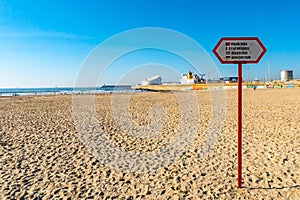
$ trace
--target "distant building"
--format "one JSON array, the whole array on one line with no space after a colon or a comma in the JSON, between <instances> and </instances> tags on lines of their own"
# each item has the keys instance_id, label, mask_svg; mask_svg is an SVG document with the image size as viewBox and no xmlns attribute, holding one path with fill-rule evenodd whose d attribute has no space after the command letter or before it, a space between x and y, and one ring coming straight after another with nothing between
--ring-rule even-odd
<instances>
[{"instance_id":1,"label":"distant building","mask_svg":"<svg viewBox=\"0 0 300 200\"><path fill-rule=\"evenodd\" d=\"M151 77L144 80L142 80L141 84L144 85L161 85L162 83L162 78L158 75Z\"/></svg>"},{"instance_id":2,"label":"distant building","mask_svg":"<svg viewBox=\"0 0 300 200\"><path fill-rule=\"evenodd\" d=\"M280 73L281 81L284 82L288 81L293 80L293 71L291 70L281 70Z\"/></svg>"},{"instance_id":3,"label":"distant building","mask_svg":"<svg viewBox=\"0 0 300 200\"><path fill-rule=\"evenodd\" d=\"M221 82L228 83L233 83L238 81L238 77L224 77L220 79Z\"/></svg>"}]
</instances>

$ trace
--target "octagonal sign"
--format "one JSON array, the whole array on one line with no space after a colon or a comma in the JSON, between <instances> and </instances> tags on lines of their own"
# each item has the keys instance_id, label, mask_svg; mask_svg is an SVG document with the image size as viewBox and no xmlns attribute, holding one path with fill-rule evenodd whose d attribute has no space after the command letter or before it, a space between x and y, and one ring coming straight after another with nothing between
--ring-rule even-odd
<instances>
[{"instance_id":1,"label":"octagonal sign","mask_svg":"<svg viewBox=\"0 0 300 200\"><path fill-rule=\"evenodd\" d=\"M258 63L259 61L266 51L266 49L259 39L256 37L241 37L237 38L221 38L213 50L213 52L222 64L230 64L242 62L243 63Z\"/></svg>"}]
</instances>

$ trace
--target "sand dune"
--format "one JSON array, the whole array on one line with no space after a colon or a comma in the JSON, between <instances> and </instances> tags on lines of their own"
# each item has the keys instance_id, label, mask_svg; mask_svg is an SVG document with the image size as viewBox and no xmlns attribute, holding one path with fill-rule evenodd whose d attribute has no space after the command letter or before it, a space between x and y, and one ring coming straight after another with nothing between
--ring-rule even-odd
<instances>
[{"instance_id":1,"label":"sand dune","mask_svg":"<svg viewBox=\"0 0 300 200\"><path fill-rule=\"evenodd\" d=\"M189 102L188 97L181 103L187 107L181 108L174 93L148 93L134 94L123 108L117 108L129 94L107 95L96 95L95 106L98 127L90 126L90 131L100 128L110 144L128 152L139 152L130 159L137 160L138 156L157 151L152 161L140 159L140 164L126 163L128 158L116 158L114 152L107 153L106 157L113 161L101 160L94 155L101 155L96 146L101 144L102 140L97 141L98 136L90 134L90 138L83 138L73 120L72 97L68 95L0 98L0 199L50 199L54 198L71 199L300 199L300 89L275 89L271 90L244 90L243 116L243 189L237 189L237 94L235 90L226 91L226 113L221 136L212 135L215 143L206 154L203 149L207 142L207 132L216 126L209 126L211 122L217 123L214 119L221 120L225 110L217 111L212 115L214 106L220 104L211 104L211 97L209 91L197 91L196 95L199 102L199 110L188 108ZM175 141L176 136L185 147L180 151L171 145L169 149L164 147ZM198 122L186 115L188 123L181 124L185 112L198 116ZM192 140L184 134L180 134L181 125L186 131L195 132ZM91 140L95 143L92 150L83 144ZM117 110L112 110L111 99L118 98L114 105ZM113 162L125 162L121 170ZM151 163L158 159L158 166ZM89 124L85 124L84 129L88 128Z\"/></svg>"}]
</instances>

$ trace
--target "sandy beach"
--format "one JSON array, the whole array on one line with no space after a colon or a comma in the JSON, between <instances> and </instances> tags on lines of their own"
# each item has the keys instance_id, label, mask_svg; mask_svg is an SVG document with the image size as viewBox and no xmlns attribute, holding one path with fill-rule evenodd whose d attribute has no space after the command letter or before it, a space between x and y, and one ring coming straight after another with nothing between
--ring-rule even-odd
<instances>
[{"instance_id":1,"label":"sandy beach","mask_svg":"<svg viewBox=\"0 0 300 200\"><path fill-rule=\"evenodd\" d=\"M211 96L208 91L199 91L195 92L199 105L199 118L197 122L194 137L182 154L178 154L168 165L151 169L151 164L143 163L147 172L131 172L118 169L107 164L105 160L100 160L86 147L74 122L71 95L62 95L15 97L0 97L0 199L186 199L300 199L300 89L269 89L259 90L245 89L243 95L243 189L237 189L237 90L226 90L226 112L222 132L213 146L207 154L201 154L201 148L211 121L213 122ZM126 110L133 124L147 127L143 131L151 131L151 126L146 126L153 123L159 128L157 134L155 130L151 136L138 137L132 133L140 134L134 128L125 130L116 124L121 123L126 124L126 116L123 112L119 112L118 119L112 113L111 94L95 95L96 114L100 127L108 140L114 145L129 152L136 151L143 153L154 151L171 142L181 126L180 121L185 110L181 108L173 93L157 93L136 93L132 95ZM113 98L121 99L131 94L117 94ZM161 111L163 107L165 118L161 118ZM193 125L185 124L187 129ZM189 99L182 103L189 104ZM191 111L191 115L196 114Z\"/></svg>"}]
</instances>

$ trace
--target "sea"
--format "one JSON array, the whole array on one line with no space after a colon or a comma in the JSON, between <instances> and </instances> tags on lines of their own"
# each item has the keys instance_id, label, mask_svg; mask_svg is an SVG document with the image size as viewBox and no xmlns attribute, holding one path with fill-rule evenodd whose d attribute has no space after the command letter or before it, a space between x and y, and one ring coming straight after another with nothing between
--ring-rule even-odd
<instances>
[{"instance_id":1,"label":"sea","mask_svg":"<svg viewBox=\"0 0 300 200\"><path fill-rule=\"evenodd\" d=\"M142 92L140 91L131 89L131 85L104 85L100 87L76 87L78 88L68 87L38 88L0 88L0 96L24 96L43 95L48 95L69 94L91 94L112 93L121 93L138 92Z\"/></svg>"}]
</instances>

